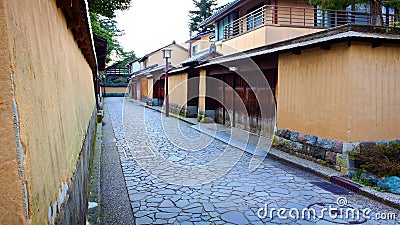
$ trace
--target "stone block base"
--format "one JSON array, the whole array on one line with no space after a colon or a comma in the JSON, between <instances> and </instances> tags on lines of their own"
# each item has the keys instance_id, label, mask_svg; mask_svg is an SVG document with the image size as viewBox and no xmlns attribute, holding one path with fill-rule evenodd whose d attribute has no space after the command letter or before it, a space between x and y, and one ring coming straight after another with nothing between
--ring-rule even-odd
<instances>
[{"instance_id":1,"label":"stone block base","mask_svg":"<svg viewBox=\"0 0 400 225\"><path fill-rule=\"evenodd\" d=\"M273 145L278 149L301 158L307 159L337 170L345 174L354 169L354 165L349 159L348 152L353 151L358 145L362 144L364 145L369 143L382 144L389 144L396 141L389 142L389 141L372 142L350 143L344 143L340 141L331 140L308 134L304 134L291 130L278 128L275 134Z\"/></svg>"}]
</instances>

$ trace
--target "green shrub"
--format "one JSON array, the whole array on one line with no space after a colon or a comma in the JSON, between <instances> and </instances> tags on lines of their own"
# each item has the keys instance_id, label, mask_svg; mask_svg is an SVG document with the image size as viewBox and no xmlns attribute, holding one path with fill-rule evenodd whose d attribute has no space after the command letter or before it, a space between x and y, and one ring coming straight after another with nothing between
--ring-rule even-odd
<instances>
[{"instance_id":1,"label":"green shrub","mask_svg":"<svg viewBox=\"0 0 400 225\"><path fill-rule=\"evenodd\" d=\"M389 145L378 145L374 144L370 145L361 145L354 151L349 154L350 159L356 162L356 168L359 163L359 169L370 172L375 175L380 177L395 176L400 176L400 143L397 143Z\"/></svg>"}]
</instances>

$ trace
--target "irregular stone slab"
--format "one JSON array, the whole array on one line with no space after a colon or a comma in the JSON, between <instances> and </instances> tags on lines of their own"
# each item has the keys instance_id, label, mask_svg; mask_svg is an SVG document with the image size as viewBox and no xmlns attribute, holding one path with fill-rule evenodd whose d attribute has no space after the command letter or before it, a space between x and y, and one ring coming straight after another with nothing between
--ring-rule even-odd
<instances>
[{"instance_id":1,"label":"irregular stone slab","mask_svg":"<svg viewBox=\"0 0 400 225\"><path fill-rule=\"evenodd\" d=\"M155 217L158 219L168 219L176 217L179 214L177 213L172 213L158 212L160 213L156 213Z\"/></svg>"},{"instance_id":2,"label":"irregular stone slab","mask_svg":"<svg viewBox=\"0 0 400 225\"><path fill-rule=\"evenodd\" d=\"M142 216L144 217L136 218L135 222L137 223L135 224L152 224L153 222L154 221L150 218L146 216Z\"/></svg>"},{"instance_id":3,"label":"irregular stone slab","mask_svg":"<svg viewBox=\"0 0 400 225\"><path fill-rule=\"evenodd\" d=\"M206 212L210 212L215 211L215 209L213 205L214 204L208 203L204 203L203 205Z\"/></svg>"},{"instance_id":4,"label":"irregular stone slab","mask_svg":"<svg viewBox=\"0 0 400 225\"><path fill-rule=\"evenodd\" d=\"M172 201L170 200L165 200L163 201L162 201L159 207L166 208L170 207L174 207L174 205Z\"/></svg>"},{"instance_id":5,"label":"irregular stone slab","mask_svg":"<svg viewBox=\"0 0 400 225\"><path fill-rule=\"evenodd\" d=\"M258 192L254 194L255 196L262 197L268 196L268 193L264 192Z\"/></svg>"},{"instance_id":6,"label":"irregular stone slab","mask_svg":"<svg viewBox=\"0 0 400 225\"><path fill-rule=\"evenodd\" d=\"M182 208L188 205L189 203L189 201L184 199L182 199L180 200L175 203L177 207Z\"/></svg>"},{"instance_id":7,"label":"irregular stone slab","mask_svg":"<svg viewBox=\"0 0 400 225\"><path fill-rule=\"evenodd\" d=\"M231 182L226 185L229 187L238 187L242 186L242 184L238 182Z\"/></svg>"},{"instance_id":8,"label":"irregular stone slab","mask_svg":"<svg viewBox=\"0 0 400 225\"><path fill-rule=\"evenodd\" d=\"M162 225L167 224L167 220L162 219L158 219L151 224L158 224Z\"/></svg>"},{"instance_id":9,"label":"irregular stone slab","mask_svg":"<svg viewBox=\"0 0 400 225\"><path fill-rule=\"evenodd\" d=\"M289 191L285 189L281 188L271 188L270 191L273 192L281 194L289 194Z\"/></svg>"},{"instance_id":10,"label":"irregular stone slab","mask_svg":"<svg viewBox=\"0 0 400 225\"><path fill-rule=\"evenodd\" d=\"M200 213L204 210L200 207L198 207L196 208L184 209L185 212L194 213Z\"/></svg>"},{"instance_id":11,"label":"irregular stone slab","mask_svg":"<svg viewBox=\"0 0 400 225\"><path fill-rule=\"evenodd\" d=\"M226 221L235 224L248 224L248 221L242 213L234 211L235 212L229 212L222 214L221 218Z\"/></svg>"},{"instance_id":12,"label":"irregular stone slab","mask_svg":"<svg viewBox=\"0 0 400 225\"><path fill-rule=\"evenodd\" d=\"M163 201L163 198L150 198L146 200L148 202L159 203Z\"/></svg>"},{"instance_id":13,"label":"irregular stone slab","mask_svg":"<svg viewBox=\"0 0 400 225\"><path fill-rule=\"evenodd\" d=\"M194 222L195 225L209 225L212 223L208 222Z\"/></svg>"},{"instance_id":14,"label":"irregular stone slab","mask_svg":"<svg viewBox=\"0 0 400 225\"><path fill-rule=\"evenodd\" d=\"M165 195L172 195L176 193L172 190L168 189L166 189L158 191L158 194Z\"/></svg>"},{"instance_id":15,"label":"irregular stone slab","mask_svg":"<svg viewBox=\"0 0 400 225\"><path fill-rule=\"evenodd\" d=\"M252 186L241 186L235 189L238 190L246 192L250 192L253 191L254 187Z\"/></svg>"},{"instance_id":16,"label":"irregular stone slab","mask_svg":"<svg viewBox=\"0 0 400 225\"><path fill-rule=\"evenodd\" d=\"M131 201L138 201L143 199L147 197L147 194L145 193L139 193L137 194L133 194L129 196Z\"/></svg>"},{"instance_id":17,"label":"irregular stone slab","mask_svg":"<svg viewBox=\"0 0 400 225\"><path fill-rule=\"evenodd\" d=\"M178 213L182 211L182 209L174 207L169 207L171 208L159 208L158 207L159 211L164 212L174 213Z\"/></svg>"},{"instance_id":18,"label":"irregular stone slab","mask_svg":"<svg viewBox=\"0 0 400 225\"><path fill-rule=\"evenodd\" d=\"M203 206L199 203L193 203L189 205L188 205L185 207L183 208L188 209L201 207Z\"/></svg>"},{"instance_id":19,"label":"irregular stone slab","mask_svg":"<svg viewBox=\"0 0 400 225\"><path fill-rule=\"evenodd\" d=\"M181 223L181 225L193 225L193 223L188 221L184 221L186 222Z\"/></svg>"},{"instance_id":20,"label":"irregular stone slab","mask_svg":"<svg viewBox=\"0 0 400 225\"><path fill-rule=\"evenodd\" d=\"M234 203L230 202L222 202L220 203L214 203L214 206L217 208L225 208L238 206Z\"/></svg>"}]
</instances>

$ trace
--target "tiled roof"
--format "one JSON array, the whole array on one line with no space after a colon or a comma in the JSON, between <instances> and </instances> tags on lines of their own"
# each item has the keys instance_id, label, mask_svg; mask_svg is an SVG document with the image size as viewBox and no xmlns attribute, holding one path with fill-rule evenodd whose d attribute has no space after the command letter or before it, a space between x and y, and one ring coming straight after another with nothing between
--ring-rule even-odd
<instances>
[{"instance_id":1,"label":"tiled roof","mask_svg":"<svg viewBox=\"0 0 400 225\"><path fill-rule=\"evenodd\" d=\"M179 67L168 72L172 74L173 73L178 73L184 71L185 71L191 67L190 66L186 66L182 67Z\"/></svg>"},{"instance_id":2,"label":"tiled roof","mask_svg":"<svg viewBox=\"0 0 400 225\"><path fill-rule=\"evenodd\" d=\"M165 64L161 65L156 64L154 65L141 70L134 72L131 77L133 78L136 77L146 75L150 77L154 74L160 72L160 71L163 72L165 71ZM168 63L170 69L172 69L174 68L171 62Z\"/></svg>"},{"instance_id":3,"label":"tiled roof","mask_svg":"<svg viewBox=\"0 0 400 225\"><path fill-rule=\"evenodd\" d=\"M133 73L132 72L132 77L138 76L150 73L151 70L158 66L158 64L157 64L150 66L144 69L137 71Z\"/></svg>"},{"instance_id":4,"label":"tiled roof","mask_svg":"<svg viewBox=\"0 0 400 225\"><path fill-rule=\"evenodd\" d=\"M218 56L221 56L222 54L216 51L215 46L210 46L210 48L204 50L199 52L190 58L182 62L181 64L185 66L185 65L196 62L199 63L206 61Z\"/></svg>"},{"instance_id":5,"label":"tiled roof","mask_svg":"<svg viewBox=\"0 0 400 225\"><path fill-rule=\"evenodd\" d=\"M176 46L186 51L187 51L187 49L181 45L176 43L174 40L172 43L158 49L151 52L140 58L139 59L138 61L141 62L145 61L149 56L165 48L167 48L175 45Z\"/></svg>"},{"instance_id":6,"label":"tiled roof","mask_svg":"<svg viewBox=\"0 0 400 225\"><path fill-rule=\"evenodd\" d=\"M205 32L199 33L199 34L192 38L191 39L191 40L195 40L200 39L200 38L210 34L215 32L213 31L207 31Z\"/></svg>"}]
</instances>

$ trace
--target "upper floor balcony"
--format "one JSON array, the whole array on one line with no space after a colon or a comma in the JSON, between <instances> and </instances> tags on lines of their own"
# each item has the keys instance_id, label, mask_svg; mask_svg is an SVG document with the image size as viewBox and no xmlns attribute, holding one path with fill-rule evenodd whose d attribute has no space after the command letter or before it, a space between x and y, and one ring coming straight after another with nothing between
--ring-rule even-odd
<instances>
[{"instance_id":1,"label":"upper floor balcony","mask_svg":"<svg viewBox=\"0 0 400 225\"><path fill-rule=\"evenodd\" d=\"M278 5L263 5L263 6L223 26L223 40L228 40L257 29L264 26L275 26L297 28L317 29L315 31L322 29L348 24L361 24L368 25L372 24L373 17L367 12L348 11L330 10L322 10L310 7L298 7ZM396 22L399 18L395 14L383 13L381 19L379 19L380 24L384 26L395 26Z\"/></svg>"}]
</instances>

